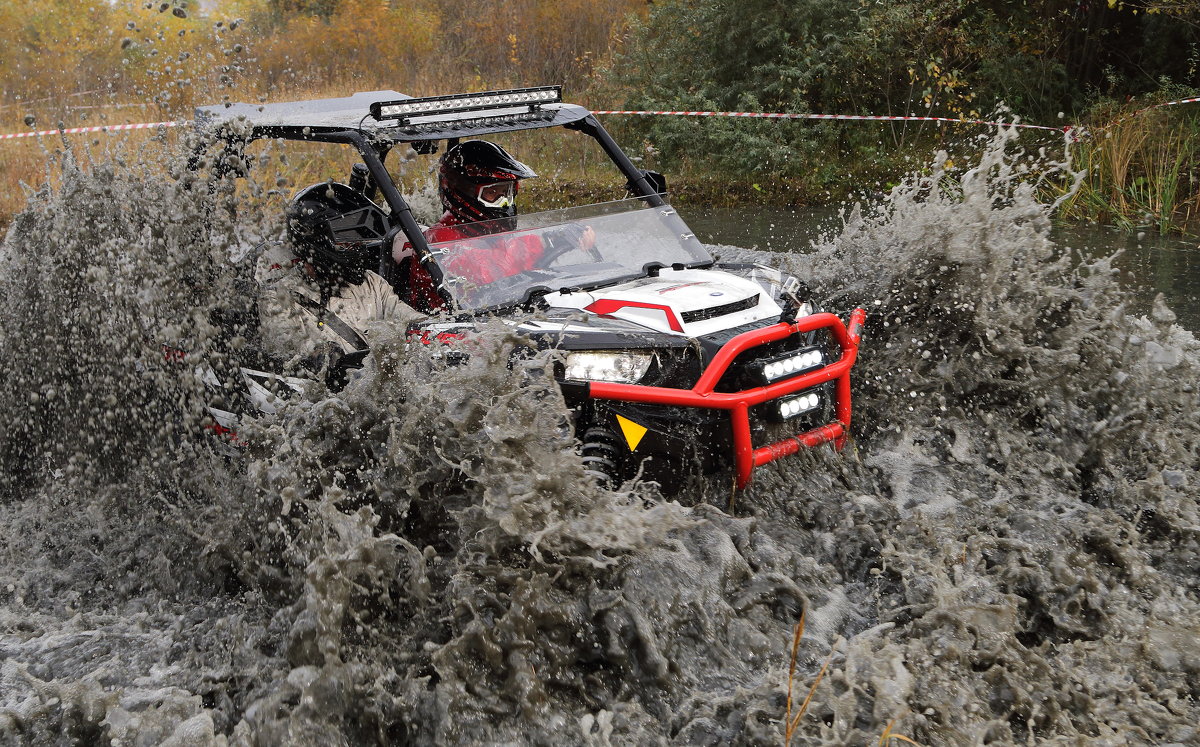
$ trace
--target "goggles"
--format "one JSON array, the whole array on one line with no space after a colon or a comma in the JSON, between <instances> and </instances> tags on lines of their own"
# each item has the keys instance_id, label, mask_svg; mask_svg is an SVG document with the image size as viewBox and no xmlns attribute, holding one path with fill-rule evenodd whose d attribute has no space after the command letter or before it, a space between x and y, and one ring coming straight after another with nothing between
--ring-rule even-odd
<instances>
[{"instance_id":1,"label":"goggles","mask_svg":"<svg viewBox=\"0 0 1200 747\"><path fill-rule=\"evenodd\" d=\"M506 208L515 204L516 180L508 180L477 186L476 199L484 206L490 208Z\"/></svg>"}]
</instances>

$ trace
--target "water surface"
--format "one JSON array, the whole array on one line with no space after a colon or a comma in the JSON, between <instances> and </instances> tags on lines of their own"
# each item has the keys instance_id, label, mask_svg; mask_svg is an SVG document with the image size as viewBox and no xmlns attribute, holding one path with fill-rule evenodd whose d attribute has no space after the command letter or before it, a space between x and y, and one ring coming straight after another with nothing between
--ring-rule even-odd
<instances>
[{"instance_id":1,"label":"water surface","mask_svg":"<svg viewBox=\"0 0 1200 747\"><path fill-rule=\"evenodd\" d=\"M1050 234L1058 245L1080 251L1083 256L1096 258L1119 254L1114 261L1126 286L1135 291L1134 307L1143 313L1148 311L1155 295L1162 292L1182 325L1192 331L1200 330L1200 239L1161 235L1149 230L1128 230L1085 224L1056 222ZM689 225L705 243L752 248L768 252L807 251L812 243L840 227L845 208L785 208L760 206L749 209L681 209Z\"/></svg>"}]
</instances>

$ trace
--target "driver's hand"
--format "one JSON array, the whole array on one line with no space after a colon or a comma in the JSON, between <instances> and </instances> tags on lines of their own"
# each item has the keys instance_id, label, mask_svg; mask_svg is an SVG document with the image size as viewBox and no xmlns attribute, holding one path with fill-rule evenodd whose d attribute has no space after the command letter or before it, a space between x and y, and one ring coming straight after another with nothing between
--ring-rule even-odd
<instances>
[{"instance_id":1,"label":"driver's hand","mask_svg":"<svg viewBox=\"0 0 1200 747\"><path fill-rule=\"evenodd\" d=\"M580 248L584 250L589 250L593 249L596 243L596 235L594 229L590 226L586 226L580 240Z\"/></svg>"}]
</instances>

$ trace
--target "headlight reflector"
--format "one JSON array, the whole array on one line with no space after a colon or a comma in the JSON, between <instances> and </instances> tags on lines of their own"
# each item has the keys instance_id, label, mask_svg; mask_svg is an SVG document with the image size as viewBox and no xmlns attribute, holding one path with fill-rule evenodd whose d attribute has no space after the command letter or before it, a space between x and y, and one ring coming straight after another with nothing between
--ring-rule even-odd
<instances>
[{"instance_id":1,"label":"headlight reflector","mask_svg":"<svg viewBox=\"0 0 1200 747\"><path fill-rule=\"evenodd\" d=\"M629 383L637 383L647 372L653 357L651 353L603 351L572 351L567 354L565 362L564 378L577 380Z\"/></svg>"}]
</instances>

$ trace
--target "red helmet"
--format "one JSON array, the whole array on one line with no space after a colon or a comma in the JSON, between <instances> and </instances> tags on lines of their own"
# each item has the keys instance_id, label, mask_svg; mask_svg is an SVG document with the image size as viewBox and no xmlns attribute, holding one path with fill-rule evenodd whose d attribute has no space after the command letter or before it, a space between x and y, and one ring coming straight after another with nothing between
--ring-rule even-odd
<instances>
[{"instance_id":1,"label":"red helmet","mask_svg":"<svg viewBox=\"0 0 1200 747\"><path fill-rule=\"evenodd\" d=\"M515 197L519 187L519 180L538 176L531 168L515 159L501 147L488 141L476 140L461 143L449 149L441 160L439 185L443 207L463 223L516 217Z\"/></svg>"}]
</instances>

